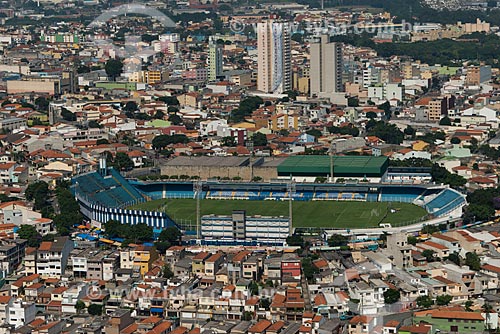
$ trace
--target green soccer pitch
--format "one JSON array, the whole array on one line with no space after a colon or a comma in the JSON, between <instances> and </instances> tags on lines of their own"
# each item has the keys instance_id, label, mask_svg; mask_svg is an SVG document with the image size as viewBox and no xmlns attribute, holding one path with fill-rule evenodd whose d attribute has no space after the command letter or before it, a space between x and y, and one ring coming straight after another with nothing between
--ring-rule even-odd
<instances>
[{"instance_id":1,"label":"green soccer pitch","mask_svg":"<svg viewBox=\"0 0 500 334\"><path fill-rule=\"evenodd\" d=\"M426 210L413 204L406 203L341 201L293 201L293 228L310 228L314 227L327 228L355 228L376 227L381 223L389 223L395 226L415 221L427 215ZM233 210L246 210L246 215L279 216L288 216L289 210L289 201L215 200L203 199L200 203L201 215L213 214L218 215L230 215ZM194 224L196 220L196 199L160 199L131 206L130 209L153 211L164 211L175 221L180 224L189 223Z\"/></svg>"}]
</instances>

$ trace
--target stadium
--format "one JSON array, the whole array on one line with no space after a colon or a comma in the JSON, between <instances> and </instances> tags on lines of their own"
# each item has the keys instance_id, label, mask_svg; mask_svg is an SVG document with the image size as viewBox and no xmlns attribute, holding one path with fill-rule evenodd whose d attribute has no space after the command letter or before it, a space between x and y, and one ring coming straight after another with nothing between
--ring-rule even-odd
<instances>
[{"instance_id":1,"label":"stadium","mask_svg":"<svg viewBox=\"0 0 500 334\"><path fill-rule=\"evenodd\" d=\"M233 166L223 165L227 158L221 157L199 158L181 157L171 160L168 167L176 166L179 174L188 172L181 167L186 166L194 177L193 170L208 172L205 164L210 164L212 175L222 168L225 173L228 168L250 169L249 175L259 174L258 166L263 166L272 178L262 182L238 181L221 181L219 177L207 177L203 180L145 181L126 179L116 170L106 167L105 161L101 159L98 171L78 175L73 178L72 190L80 205L82 214L98 227L112 219L128 224L146 223L157 231L170 226L177 226L187 233L196 233L196 200L200 198L201 214L230 215L233 210L246 210L248 215L289 216L289 204L293 203L292 228L340 229L345 228L372 228L384 225L401 226L441 217L459 218L466 203L464 195L444 185L438 185L428 182L430 178L429 170L424 168L390 168L386 157L356 157L294 156L271 161L251 161L247 158L232 159ZM331 183L314 183L319 177L335 181Z\"/></svg>"}]
</instances>

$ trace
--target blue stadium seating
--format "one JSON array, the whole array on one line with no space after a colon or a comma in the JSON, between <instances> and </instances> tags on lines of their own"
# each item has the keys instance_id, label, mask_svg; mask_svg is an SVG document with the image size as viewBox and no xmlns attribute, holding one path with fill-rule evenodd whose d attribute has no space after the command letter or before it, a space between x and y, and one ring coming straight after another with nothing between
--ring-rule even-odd
<instances>
[{"instance_id":1,"label":"blue stadium seating","mask_svg":"<svg viewBox=\"0 0 500 334\"><path fill-rule=\"evenodd\" d=\"M449 189L445 189L425 204L425 208L426 208L428 212L434 214L435 216L439 216L451 211L465 202L465 200L463 196L457 192L453 190Z\"/></svg>"},{"instance_id":2,"label":"blue stadium seating","mask_svg":"<svg viewBox=\"0 0 500 334\"><path fill-rule=\"evenodd\" d=\"M97 172L94 172L77 176L74 180L76 187L76 191L85 195L88 199L107 207L119 207L139 201L144 200L144 196L135 188L130 185L118 172L113 169L108 169L108 175L103 176Z\"/></svg>"}]
</instances>

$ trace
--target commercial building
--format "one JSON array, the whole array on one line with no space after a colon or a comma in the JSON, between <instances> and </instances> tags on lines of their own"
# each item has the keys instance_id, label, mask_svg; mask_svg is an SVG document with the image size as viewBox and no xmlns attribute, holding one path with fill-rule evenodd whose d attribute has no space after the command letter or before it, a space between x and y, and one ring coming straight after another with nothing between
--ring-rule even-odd
<instances>
[{"instance_id":1,"label":"commercial building","mask_svg":"<svg viewBox=\"0 0 500 334\"><path fill-rule=\"evenodd\" d=\"M264 92L280 94L291 89L292 85L291 56L291 49L290 45L291 41L290 26L290 22L279 21L274 18L257 23L258 66L257 90Z\"/></svg>"},{"instance_id":2,"label":"commercial building","mask_svg":"<svg viewBox=\"0 0 500 334\"><path fill-rule=\"evenodd\" d=\"M480 85L480 84L488 81L491 80L492 74L491 66L487 65L482 65L484 66L472 66L467 68L466 79L466 83L469 85Z\"/></svg>"},{"instance_id":3,"label":"commercial building","mask_svg":"<svg viewBox=\"0 0 500 334\"><path fill-rule=\"evenodd\" d=\"M252 216L247 218L245 210L238 210L233 212L231 216L213 215L206 215L201 218L201 235L203 239L209 240L251 242L257 242L261 244L284 245L290 233L291 227L290 219L286 217Z\"/></svg>"},{"instance_id":4,"label":"commercial building","mask_svg":"<svg viewBox=\"0 0 500 334\"><path fill-rule=\"evenodd\" d=\"M342 47L340 43L331 43L329 40L329 35L322 35L318 41L314 43L311 43L311 58L310 81L310 92L311 96L319 96L317 97L327 96L333 93L342 91Z\"/></svg>"},{"instance_id":5,"label":"commercial building","mask_svg":"<svg viewBox=\"0 0 500 334\"><path fill-rule=\"evenodd\" d=\"M217 77L222 74L223 63L222 55L223 57L222 51L222 47L216 43L216 40L214 36L210 36L209 41L209 48L208 63L209 67L208 78L209 81L216 81Z\"/></svg>"},{"instance_id":6,"label":"commercial building","mask_svg":"<svg viewBox=\"0 0 500 334\"><path fill-rule=\"evenodd\" d=\"M58 78L46 78L48 77L40 78L36 77L33 77L20 80L11 80L7 81L7 94L32 93L46 94L53 95L57 95L61 93L61 80Z\"/></svg>"}]
</instances>

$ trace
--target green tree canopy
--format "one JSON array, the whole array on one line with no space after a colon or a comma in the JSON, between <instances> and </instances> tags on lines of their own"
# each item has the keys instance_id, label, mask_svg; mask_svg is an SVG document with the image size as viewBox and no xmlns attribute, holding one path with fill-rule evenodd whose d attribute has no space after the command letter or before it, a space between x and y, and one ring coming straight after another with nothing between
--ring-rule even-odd
<instances>
[{"instance_id":1,"label":"green tree canopy","mask_svg":"<svg viewBox=\"0 0 500 334\"><path fill-rule=\"evenodd\" d=\"M447 116L444 117L440 120L439 125L446 126L451 126L452 123L451 122L450 118Z\"/></svg>"},{"instance_id":2,"label":"green tree canopy","mask_svg":"<svg viewBox=\"0 0 500 334\"><path fill-rule=\"evenodd\" d=\"M481 268L481 261L478 255L474 252L468 252L467 254L466 252L465 263L466 265L470 267L470 269L477 271L479 271Z\"/></svg>"},{"instance_id":3,"label":"green tree canopy","mask_svg":"<svg viewBox=\"0 0 500 334\"><path fill-rule=\"evenodd\" d=\"M189 141L188 137L182 134L175 134L173 135L160 135L153 138L152 144L154 149L163 149L168 146L172 144L183 143L188 143Z\"/></svg>"},{"instance_id":4,"label":"green tree canopy","mask_svg":"<svg viewBox=\"0 0 500 334\"><path fill-rule=\"evenodd\" d=\"M253 136L252 138L254 146L258 147L267 146L267 138L265 134L258 132L256 132Z\"/></svg>"},{"instance_id":5,"label":"green tree canopy","mask_svg":"<svg viewBox=\"0 0 500 334\"><path fill-rule=\"evenodd\" d=\"M35 227L32 225L21 225L17 232L19 238L27 240L28 246L31 247L39 247L42 239L41 235L37 232Z\"/></svg>"},{"instance_id":6,"label":"green tree canopy","mask_svg":"<svg viewBox=\"0 0 500 334\"><path fill-rule=\"evenodd\" d=\"M96 304L90 304L88 307L88 313L91 315L97 316L102 315L103 307L102 305Z\"/></svg>"},{"instance_id":7,"label":"green tree canopy","mask_svg":"<svg viewBox=\"0 0 500 334\"><path fill-rule=\"evenodd\" d=\"M400 294L399 290L393 289L392 288L387 290L383 293L384 298L384 302L387 304L393 304L399 301L400 299Z\"/></svg>"},{"instance_id":8,"label":"green tree canopy","mask_svg":"<svg viewBox=\"0 0 500 334\"><path fill-rule=\"evenodd\" d=\"M436 304L441 306L445 306L449 304L453 298L452 296L448 295L441 295L436 297Z\"/></svg>"},{"instance_id":9,"label":"green tree canopy","mask_svg":"<svg viewBox=\"0 0 500 334\"><path fill-rule=\"evenodd\" d=\"M429 308L433 305L433 301L429 296L425 295L426 296L421 296L417 297L416 302L419 307L424 308Z\"/></svg>"},{"instance_id":10,"label":"green tree canopy","mask_svg":"<svg viewBox=\"0 0 500 334\"><path fill-rule=\"evenodd\" d=\"M348 237L340 234L333 234L328 240L328 245L332 247L342 246L346 246L348 242Z\"/></svg>"},{"instance_id":11,"label":"green tree canopy","mask_svg":"<svg viewBox=\"0 0 500 334\"><path fill-rule=\"evenodd\" d=\"M105 63L105 68L106 74L114 80L122 73L123 65L123 63L119 60L114 59L110 59Z\"/></svg>"}]
</instances>

